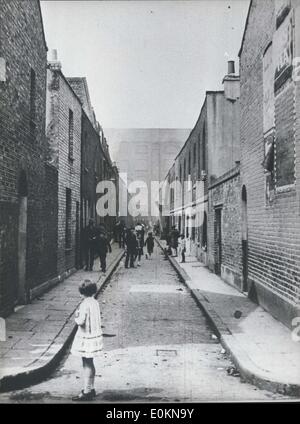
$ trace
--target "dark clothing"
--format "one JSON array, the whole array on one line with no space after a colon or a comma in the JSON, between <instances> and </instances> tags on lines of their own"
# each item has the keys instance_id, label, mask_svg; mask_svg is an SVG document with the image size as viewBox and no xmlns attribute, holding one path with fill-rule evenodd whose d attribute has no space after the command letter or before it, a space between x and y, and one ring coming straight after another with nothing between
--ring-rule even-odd
<instances>
[{"instance_id":1,"label":"dark clothing","mask_svg":"<svg viewBox=\"0 0 300 424\"><path fill-rule=\"evenodd\" d=\"M125 268L128 268L128 264L130 261L130 267L132 268L134 267L135 255L134 253L130 252L127 249L126 253L125 264Z\"/></svg>"},{"instance_id":2,"label":"dark clothing","mask_svg":"<svg viewBox=\"0 0 300 424\"><path fill-rule=\"evenodd\" d=\"M101 232L97 238L97 253L99 254L101 270L104 272L106 271L106 257L107 253L112 251L111 246L109 242L103 233L101 235Z\"/></svg>"},{"instance_id":3,"label":"dark clothing","mask_svg":"<svg viewBox=\"0 0 300 424\"><path fill-rule=\"evenodd\" d=\"M84 254L86 269L88 270L92 270L93 268L95 254L97 250L97 232L95 227L93 226L88 225L88 226L84 228L82 235L82 242Z\"/></svg>"},{"instance_id":4,"label":"dark clothing","mask_svg":"<svg viewBox=\"0 0 300 424\"><path fill-rule=\"evenodd\" d=\"M136 237L132 232L128 232L125 241L127 249L127 251L129 251L135 254L138 246L138 242Z\"/></svg>"},{"instance_id":5,"label":"dark clothing","mask_svg":"<svg viewBox=\"0 0 300 424\"><path fill-rule=\"evenodd\" d=\"M150 254L154 253L153 252L154 246L154 238L149 236L148 236L145 242L145 246L147 246L147 252Z\"/></svg>"},{"instance_id":6,"label":"dark clothing","mask_svg":"<svg viewBox=\"0 0 300 424\"><path fill-rule=\"evenodd\" d=\"M177 249L178 245L178 239L180 235L179 231L175 229L171 231L170 238L170 243L171 247Z\"/></svg>"},{"instance_id":7,"label":"dark clothing","mask_svg":"<svg viewBox=\"0 0 300 424\"><path fill-rule=\"evenodd\" d=\"M134 263L136 256L138 246L138 242L136 236L131 232L127 232L126 239L125 238L126 249L126 253L125 266L127 269L129 261L130 259L130 267L134 267Z\"/></svg>"}]
</instances>

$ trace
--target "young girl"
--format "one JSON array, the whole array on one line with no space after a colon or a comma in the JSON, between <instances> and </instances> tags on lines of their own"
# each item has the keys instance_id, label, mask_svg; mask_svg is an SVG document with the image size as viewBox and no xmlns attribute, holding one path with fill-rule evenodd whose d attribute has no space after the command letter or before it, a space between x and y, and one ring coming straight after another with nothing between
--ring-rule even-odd
<instances>
[{"instance_id":1,"label":"young girl","mask_svg":"<svg viewBox=\"0 0 300 424\"><path fill-rule=\"evenodd\" d=\"M94 297L96 293L97 289L96 283L94 283L89 280L85 280L78 289L83 298L83 300L75 314L75 321L78 327L71 349L71 353L82 358L83 370L83 380L84 382L83 389L79 395L73 398L74 401L88 401L93 399L96 395L94 387L95 371L93 360L95 356L100 356L103 348L103 343L101 325L101 320L99 303L97 301Z\"/></svg>"},{"instance_id":2,"label":"young girl","mask_svg":"<svg viewBox=\"0 0 300 424\"><path fill-rule=\"evenodd\" d=\"M149 231L148 236L145 242L145 246L147 246L147 250L146 259L148 259L148 255L149 255L149 259L151 259L151 254L153 253L154 243L154 239L152 235L152 232L150 232Z\"/></svg>"}]
</instances>

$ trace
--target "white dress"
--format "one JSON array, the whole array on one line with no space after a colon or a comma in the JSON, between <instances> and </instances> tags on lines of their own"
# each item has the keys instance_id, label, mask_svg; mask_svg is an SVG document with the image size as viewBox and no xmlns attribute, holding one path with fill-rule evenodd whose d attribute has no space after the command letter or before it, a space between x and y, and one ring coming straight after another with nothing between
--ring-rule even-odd
<instances>
[{"instance_id":1,"label":"white dress","mask_svg":"<svg viewBox=\"0 0 300 424\"><path fill-rule=\"evenodd\" d=\"M103 349L103 339L101 325L101 320L99 303L97 301L94 297L86 297L80 305L75 321L77 323L78 327L71 349L71 353L76 356L91 358L96 356L100 356Z\"/></svg>"}]
</instances>

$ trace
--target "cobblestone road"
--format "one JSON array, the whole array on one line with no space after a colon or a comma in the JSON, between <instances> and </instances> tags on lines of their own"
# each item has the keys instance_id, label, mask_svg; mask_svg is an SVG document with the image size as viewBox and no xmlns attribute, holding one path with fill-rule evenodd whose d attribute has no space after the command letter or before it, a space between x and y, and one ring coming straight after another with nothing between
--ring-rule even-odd
<instances>
[{"instance_id":1,"label":"cobblestone road","mask_svg":"<svg viewBox=\"0 0 300 424\"><path fill-rule=\"evenodd\" d=\"M233 401L285 399L284 397L260 390L253 386L242 382L239 377L228 376L226 369L233 365L222 351L222 347L218 341L214 339L205 318L188 291L180 281L168 261L165 261L160 249L156 248L152 261L143 259L141 268L126 270L123 261L99 298L103 320L104 348L103 357L96 359L96 402L168 402ZM26 389L0 395L0 402L69 402L72 396L81 390L81 363L79 358L75 358L68 352L57 371L48 379L42 383Z\"/></svg>"}]
</instances>

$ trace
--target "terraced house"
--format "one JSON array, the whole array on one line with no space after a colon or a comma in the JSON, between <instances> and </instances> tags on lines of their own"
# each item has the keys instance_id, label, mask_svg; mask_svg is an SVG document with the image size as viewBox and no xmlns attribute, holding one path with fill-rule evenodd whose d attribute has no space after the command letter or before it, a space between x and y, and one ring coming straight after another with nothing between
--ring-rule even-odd
<instances>
[{"instance_id":1,"label":"terraced house","mask_svg":"<svg viewBox=\"0 0 300 424\"><path fill-rule=\"evenodd\" d=\"M300 81L299 74L300 40L300 0L270 0L264 1L252 0L250 6L240 53L241 95L241 175L243 212L242 216L243 234L243 259L244 290L252 293L256 300L275 316L288 326L292 326L292 319L299 314L300 298L300 156Z\"/></svg>"},{"instance_id":2,"label":"terraced house","mask_svg":"<svg viewBox=\"0 0 300 424\"><path fill-rule=\"evenodd\" d=\"M56 249L57 203L55 192L57 181L57 170L47 161L48 149L45 133L46 83L47 50L39 1L28 2L13 0L8 2L0 1L0 159L0 316L5 316L12 312L15 306L29 302L41 285L56 276Z\"/></svg>"}]
</instances>

